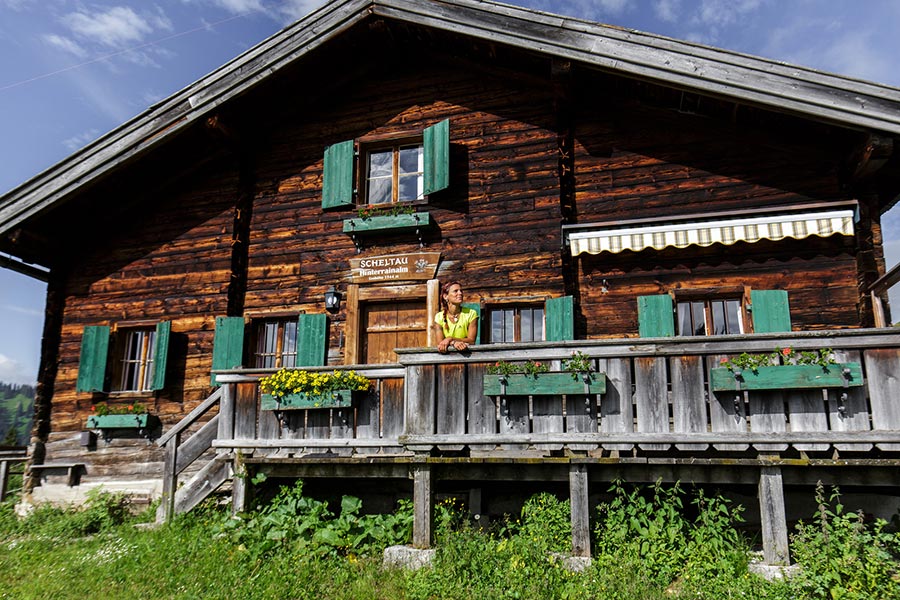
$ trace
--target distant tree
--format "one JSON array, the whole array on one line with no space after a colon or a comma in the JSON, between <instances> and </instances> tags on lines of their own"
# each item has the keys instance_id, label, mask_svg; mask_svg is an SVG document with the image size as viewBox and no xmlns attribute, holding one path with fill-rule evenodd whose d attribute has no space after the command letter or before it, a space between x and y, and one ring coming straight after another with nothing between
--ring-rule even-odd
<instances>
[{"instance_id":1,"label":"distant tree","mask_svg":"<svg viewBox=\"0 0 900 600\"><path fill-rule=\"evenodd\" d=\"M18 440L18 431L16 428L10 427L7 431L4 438L0 442L0 446L14 446L19 445Z\"/></svg>"}]
</instances>

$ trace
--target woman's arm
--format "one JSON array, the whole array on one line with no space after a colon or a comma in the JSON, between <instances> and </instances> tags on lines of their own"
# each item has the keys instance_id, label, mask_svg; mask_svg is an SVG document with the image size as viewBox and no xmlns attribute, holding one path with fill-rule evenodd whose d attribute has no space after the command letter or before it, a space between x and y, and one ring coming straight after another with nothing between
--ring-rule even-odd
<instances>
[{"instance_id":1,"label":"woman's arm","mask_svg":"<svg viewBox=\"0 0 900 600\"><path fill-rule=\"evenodd\" d=\"M435 339L439 340L436 346L439 352L445 353L451 345L455 349L459 351L467 349L469 345L474 343L477 337L478 327L478 318L476 317L469 323L467 333L465 338L444 337L443 329L438 323L434 323Z\"/></svg>"}]
</instances>

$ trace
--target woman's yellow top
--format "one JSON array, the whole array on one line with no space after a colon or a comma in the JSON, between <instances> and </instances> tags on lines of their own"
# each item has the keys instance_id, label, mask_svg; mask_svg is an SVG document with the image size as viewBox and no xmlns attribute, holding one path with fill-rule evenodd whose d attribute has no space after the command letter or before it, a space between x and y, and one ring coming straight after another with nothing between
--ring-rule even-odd
<instances>
[{"instance_id":1,"label":"woman's yellow top","mask_svg":"<svg viewBox=\"0 0 900 600\"><path fill-rule=\"evenodd\" d=\"M454 323L445 317L444 311L439 311L434 318L434 322L441 326L445 337L464 339L468 336L469 325L478 318L478 313L472 308L462 307L458 320Z\"/></svg>"}]
</instances>

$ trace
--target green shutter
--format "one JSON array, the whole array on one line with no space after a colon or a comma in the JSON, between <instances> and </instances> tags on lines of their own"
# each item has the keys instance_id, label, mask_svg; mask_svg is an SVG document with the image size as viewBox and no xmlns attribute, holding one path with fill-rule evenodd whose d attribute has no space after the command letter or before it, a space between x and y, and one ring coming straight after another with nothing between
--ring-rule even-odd
<instances>
[{"instance_id":1,"label":"green shutter","mask_svg":"<svg viewBox=\"0 0 900 600\"><path fill-rule=\"evenodd\" d=\"M325 314L301 314L298 321L297 344L297 350L295 366L324 366L326 362L327 332L327 319Z\"/></svg>"},{"instance_id":2,"label":"green shutter","mask_svg":"<svg viewBox=\"0 0 900 600\"><path fill-rule=\"evenodd\" d=\"M244 321L242 317L217 317L215 321L215 333L212 360L212 370L228 369L242 366L243 351ZM217 385L215 374L211 374L211 385Z\"/></svg>"},{"instance_id":3,"label":"green shutter","mask_svg":"<svg viewBox=\"0 0 900 600\"><path fill-rule=\"evenodd\" d=\"M751 313L755 333L788 332L792 330L787 290L751 290Z\"/></svg>"},{"instance_id":4,"label":"green shutter","mask_svg":"<svg viewBox=\"0 0 900 600\"><path fill-rule=\"evenodd\" d=\"M354 142L350 140L331 145L325 150L323 168L322 209L353 205L353 175L354 153Z\"/></svg>"},{"instance_id":5,"label":"green shutter","mask_svg":"<svg viewBox=\"0 0 900 600\"><path fill-rule=\"evenodd\" d=\"M167 359L171 329L171 322L165 321L157 323L155 337L154 366L153 377L151 387L152 390L160 390L164 388L167 363Z\"/></svg>"},{"instance_id":6,"label":"green shutter","mask_svg":"<svg viewBox=\"0 0 900 600\"><path fill-rule=\"evenodd\" d=\"M545 340L550 341L574 340L574 299L571 295L562 297L548 299L545 303Z\"/></svg>"},{"instance_id":7,"label":"green shutter","mask_svg":"<svg viewBox=\"0 0 900 600\"><path fill-rule=\"evenodd\" d=\"M481 307L480 303L463 302L461 306L465 308L469 308L477 312L479 318L477 330L475 344L480 344L481 320Z\"/></svg>"},{"instance_id":8,"label":"green shutter","mask_svg":"<svg viewBox=\"0 0 900 600\"><path fill-rule=\"evenodd\" d=\"M424 130L423 142L424 158L424 194L427 195L444 189L449 186L449 120L444 120Z\"/></svg>"},{"instance_id":9,"label":"green shutter","mask_svg":"<svg viewBox=\"0 0 900 600\"><path fill-rule=\"evenodd\" d=\"M638 310L639 332L640 337L671 337L675 336L673 302L670 295L638 296Z\"/></svg>"},{"instance_id":10,"label":"green shutter","mask_svg":"<svg viewBox=\"0 0 900 600\"><path fill-rule=\"evenodd\" d=\"M95 392L104 391L107 358L110 335L110 328L106 326L84 326L79 363L79 369L75 392Z\"/></svg>"}]
</instances>

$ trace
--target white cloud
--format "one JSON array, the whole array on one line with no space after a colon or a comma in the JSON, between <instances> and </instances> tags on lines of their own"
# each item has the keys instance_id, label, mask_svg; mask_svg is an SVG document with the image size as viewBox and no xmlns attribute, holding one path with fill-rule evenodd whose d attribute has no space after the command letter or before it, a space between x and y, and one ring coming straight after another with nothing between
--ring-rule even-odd
<instances>
[{"instance_id":1,"label":"white cloud","mask_svg":"<svg viewBox=\"0 0 900 600\"><path fill-rule=\"evenodd\" d=\"M106 10L92 13L86 12L74 12L63 17L62 22L77 36L110 47L121 47L141 42L145 37L158 30L172 31L172 23L159 8L155 13L146 13L139 16L132 8L124 6L116 6Z\"/></svg>"},{"instance_id":2,"label":"white cloud","mask_svg":"<svg viewBox=\"0 0 900 600\"><path fill-rule=\"evenodd\" d=\"M0 7L4 7L16 11L23 10L28 7L36 3L36 0L0 0Z\"/></svg>"},{"instance_id":3,"label":"white cloud","mask_svg":"<svg viewBox=\"0 0 900 600\"><path fill-rule=\"evenodd\" d=\"M661 20L666 22L673 23L677 22L680 10L681 11L680 0L657 0L653 6L655 15Z\"/></svg>"},{"instance_id":4,"label":"white cloud","mask_svg":"<svg viewBox=\"0 0 900 600\"><path fill-rule=\"evenodd\" d=\"M291 23L307 15L317 8L325 4L325 0L289 0L279 7L279 11L284 18L286 23Z\"/></svg>"},{"instance_id":5,"label":"white cloud","mask_svg":"<svg viewBox=\"0 0 900 600\"><path fill-rule=\"evenodd\" d=\"M762 0L703 0L698 9L695 16L696 20L708 26L720 27L734 24L747 15L759 9L763 4Z\"/></svg>"},{"instance_id":6,"label":"white cloud","mask_svg":"<svg viewBox=\"0 0 900 600\"><path fill-rule=\"evenodd\" d=\"M88 53L76 42L70 38L53 34L47 34L41 37L45 42L54 47L74 55L80 58L84 58Z\"/></svg>"},{"instance_id":7,"label":"white cloud","mask_svg":"<svg viewBox=\"0 0 900 600\"><path fill-rule=\"evenodd\" d=\"M100 132L96 129L91 129L82 133L81 133L62 141L62 143L71 153L83 147L90 142L97 138Z\"/></svg>"},{"instance_id":8,"label":"white cloud","mask_svg":"<svg viewBox=\"0 0 900 600\"><path fill-rule=\"evenodd\" d=\"M28 373L21 363L0 353L0 381L9 383L34 385L36 382L36 373Z\"/></svg>"},{"instance_id":9,"label":"white cloud","mask_svg":"<svg viewBox=\"0 0 900 600\"><path fill-rule=\"evenodd\" d=\"M266 12L260 0L213 0L212 3L229 12L237 14L252 12Z\"/></svg>"}]
</instances>

